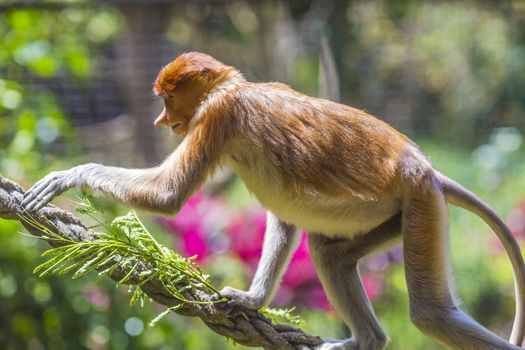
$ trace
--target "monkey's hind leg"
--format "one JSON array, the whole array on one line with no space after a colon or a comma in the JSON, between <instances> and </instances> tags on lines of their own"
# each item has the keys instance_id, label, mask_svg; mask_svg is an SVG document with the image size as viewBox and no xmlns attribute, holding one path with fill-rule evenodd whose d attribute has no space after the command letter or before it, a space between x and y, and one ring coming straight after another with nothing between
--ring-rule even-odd
<instances>
[{"instance_id":1,"label":"monkey's hind leg","mask_svg":"<svg viewBox=\"0 0 525 350\"><path fill-rule=\"evenodd\" d=\"M350 328L353 335L351 339L333 343L324 343L318 350L380 350L384 348L387 342L387 338L376 317L363 287L357 268L357 264L360 259L374 250L379 246L391 241L399 236L401 231L401 215L398 214L369 233L350 239L333 239L317 234L309 235L310 250L321 281L332 305Z\"/></svg>"},{"instance_id":2,"label":"monkey's hind leg","mask_svg":"<svg viewBox=\"0 0 525 350\"><path fill-rule=\"evenodd\" d=\"M450 269L448 255L448 234L447 209L445 199L439 184L432 175L428 173L417 181L406 181L403 185L403 213L402 226L406 277L410 302L410 315L413 322L422 332L444 344L451 349L464 350L516 350L520 348L510 344L483 327L459 309L450 290Z\"/></svg>"}]
</instances>

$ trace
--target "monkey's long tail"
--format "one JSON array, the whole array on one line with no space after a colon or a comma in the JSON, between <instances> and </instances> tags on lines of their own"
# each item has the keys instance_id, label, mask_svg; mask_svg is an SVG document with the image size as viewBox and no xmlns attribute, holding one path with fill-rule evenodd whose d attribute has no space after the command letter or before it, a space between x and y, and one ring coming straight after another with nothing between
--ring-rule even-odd
<instances>
[{"instance_id":1,"label":"monkey's long tail","mask_svg":"<svg viewBox=\"0 0 525 350\"><path fill-rule=\"evenodd\" d=\"M512 235L509 229L502 220L491 207L476 195L453 180L438 172L435 173L441 183L447 201L451 204L465 209L474 213L484 220L492 229L496 234L502 243L508 255L512 265L514 280L516 304L516 309L514 322L509 342L515 345L521 345L525 335L525 264L518 243Z\"/></svg>"}]
</instances>

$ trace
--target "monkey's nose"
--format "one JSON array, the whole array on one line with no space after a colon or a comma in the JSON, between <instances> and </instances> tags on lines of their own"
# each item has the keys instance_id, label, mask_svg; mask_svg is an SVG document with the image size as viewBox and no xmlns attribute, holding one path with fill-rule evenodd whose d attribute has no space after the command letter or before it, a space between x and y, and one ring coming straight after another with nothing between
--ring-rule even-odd
<instances>
[{"instance_id":1,"label":"monkey's nose","mask_svg":"<svg viewBox=\"0 0 525 350\"><path fill-rule=\"evenodd\" d=\"M168 120L166 113L164 111L155 119L154 124L155 126L160 125L167 125Z\"/></svg>"}]
</instances>

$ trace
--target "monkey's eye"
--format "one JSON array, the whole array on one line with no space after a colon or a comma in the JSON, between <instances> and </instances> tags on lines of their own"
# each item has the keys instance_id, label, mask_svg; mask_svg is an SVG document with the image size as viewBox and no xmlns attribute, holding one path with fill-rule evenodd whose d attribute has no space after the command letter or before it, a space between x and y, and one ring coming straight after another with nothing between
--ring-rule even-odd
<instances>
[{"instance_id":1,"label":"monkey's eye","mask_svg":"<svg viewBox=\"0 0 525 350\"><path fill-rule=\"evenodd\" d=\"M168 94L166 95L168 100L174 100L175 99L174 95L170 94Z\"/></svg>"}]
</instances>

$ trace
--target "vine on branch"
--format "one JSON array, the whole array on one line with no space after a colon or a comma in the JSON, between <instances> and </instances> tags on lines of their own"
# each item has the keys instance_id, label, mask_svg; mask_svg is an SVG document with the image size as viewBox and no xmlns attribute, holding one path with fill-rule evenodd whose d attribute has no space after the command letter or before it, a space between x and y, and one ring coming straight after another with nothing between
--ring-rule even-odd
<instances>
[{"instance_id":1,"label":"vine on branch","mask_svg":"<svg viewBox=\"0 0 525 350\"><path fill-rule=\"evenodd\" d=\"M99 221L100 227L104 228L104 232L96 233L88 229L72 214L50 204L35 213L28 214L19 206L24 192L19 185L0 176L0 217L20 221L31 235L39 237L55 247L43 254L51 259L34 269L40 276L73 272L73 279L97 270L99 276L107 275L118 283L130 285L133 291L130 304L151 299L169 308L150 323L154 323L171 310L182 315L199 317L212 330L240 344L267 349L307 350L314 349L322 343L321 339L307 334L291 325L277 324L271 322L286 322L299 325L301 320L291 314L292 309L267 309L260 311L238 308L224 307L225 300L211 284L209 276L202 273L192 258L185 258L158 243L143 225L134 211L130 211L126 216L116 218L110 226ZM90 202L82 201L80 211L96 219L96 211Z\"/></svg>"}]
</instances>

